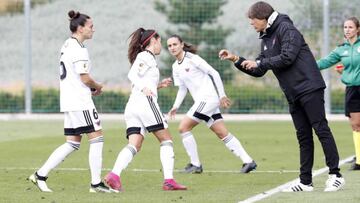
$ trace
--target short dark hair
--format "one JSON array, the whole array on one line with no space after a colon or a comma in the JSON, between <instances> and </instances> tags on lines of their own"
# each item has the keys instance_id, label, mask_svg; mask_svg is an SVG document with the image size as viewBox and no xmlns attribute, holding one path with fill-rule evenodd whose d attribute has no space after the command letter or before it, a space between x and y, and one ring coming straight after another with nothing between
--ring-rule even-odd
<instances>
[{"instance_id":1,"label":"short dark hair","mask_svg":"<svg viewBox=\"0 0 360 203\"><path fill-rule=\"evenodd\" d=\"M248 18L252 19L257 18L255 19L263 20L263 19L267 20L274 11L273 7L269 4L265 2L261 1L257 1L259 2L254 3L249 9L247 13Z\"/></svg>"}]
</instances>

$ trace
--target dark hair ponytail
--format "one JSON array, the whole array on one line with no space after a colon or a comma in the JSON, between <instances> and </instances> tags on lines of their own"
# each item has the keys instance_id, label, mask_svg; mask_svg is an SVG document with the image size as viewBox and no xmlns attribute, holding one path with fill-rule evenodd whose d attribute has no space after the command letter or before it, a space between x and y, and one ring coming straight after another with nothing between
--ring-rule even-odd
<instances>
[{"instance_id":1,"label":"dark hair ponytail","mask_svg":"<svg viewBox=\"0 0 360 203\"><path fill-rule=\"evenodd\" d=\"M176 34L171 35L169 38L176 38L181 42L179 43L184 43L183 51L184 50L185 51L190 52L194 54L196 54L197 50L197 47L194 45L184 42L182 38L178 35Z\"/></svg>"},{"instance_id":2,"label":"dark hair ponytail","mask_svg":"<svg viewBox=\"0 0 360 203\"><path fill-rule=\"evenodd\" d=\"M74 10L70 10L68 13L69 18L70 22L70 23L69 27L72 33L76 32L79 25L80 26L84 26L88 18L89 19L91 18L88 15L80 13L79 11L75 12Z\"/></svg>"},{"instance_id":3,"label":"dark hair ponytail","mask_svg":"<svg viewBox=\"0 0 360 203\"><path fill-rule=\"evenodd\" d=\"M156 39L160 37L155 30L150 30L152 29L146 30L143 28L139 28L136 30L129 36L130 40L128 51L128 58L130 63L133 64L134 60L135 61L137 54L145 50L145 49L150 43L151 38L155 38Z\"/></svg>"}]
</instances>

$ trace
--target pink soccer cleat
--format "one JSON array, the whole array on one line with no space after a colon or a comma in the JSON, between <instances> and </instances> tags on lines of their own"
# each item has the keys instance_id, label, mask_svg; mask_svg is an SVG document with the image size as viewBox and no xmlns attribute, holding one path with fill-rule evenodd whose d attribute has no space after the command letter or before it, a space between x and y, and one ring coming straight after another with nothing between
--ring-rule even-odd
<instances>
[{"instance_id":1,"label":"pink soccer cleat","mask_svg":"<svg viewBox=\"0 0 360 203\"><path fill-rule=\"evenodd\" d=\"M122 186L121 181L119 176L112 172L109 172L105 177L104 179L105 183L109 186L112 191L117 193L121 191L122 190Z\"/></svg>"},{"instance_id":2,"label":"pink soccer cleat","mask_svg":"<svg viewBox=\"0 0 360 203\"><path fill-rule=\"evenodd\" d=\"M163 190L167 191L176 190L187 190L187 187L183 185L176 183L177 182L173 179L165 179L164 183L163 184Z\"/></svg>"}]
</instances>

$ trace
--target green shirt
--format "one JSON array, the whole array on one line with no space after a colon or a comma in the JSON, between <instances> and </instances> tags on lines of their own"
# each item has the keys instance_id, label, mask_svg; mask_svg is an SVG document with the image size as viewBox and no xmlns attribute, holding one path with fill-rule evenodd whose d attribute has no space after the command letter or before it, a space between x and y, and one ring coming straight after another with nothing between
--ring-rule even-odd
<instances>
[{"instance_id":1,"label":"green shirt","mask_svg":"<svg viewBox=\"0 0 360 203\"><path fill-rule=\"evenodd\" d=\"M347 41L339 46L335 49L326 57L317 61L318 66L320 70L328 68L334 65L339 62L343 63L344 68L342 73L341 80L346 86L360 86L360 38L359 36L353 45L352 45Z\"/></svg>"}]
</instances>

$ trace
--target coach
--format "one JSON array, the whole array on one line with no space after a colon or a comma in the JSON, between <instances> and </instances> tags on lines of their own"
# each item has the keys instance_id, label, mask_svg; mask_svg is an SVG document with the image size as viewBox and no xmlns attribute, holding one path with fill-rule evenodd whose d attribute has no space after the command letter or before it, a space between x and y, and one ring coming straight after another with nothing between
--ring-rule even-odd
<instances>
[{"instance_id":1,"label":"coach","mask_svg":"<svg viewBox=\"0 0 360 203\"><path fill-rule=\"evenodd\" d=\"M311 52L302 35L293 24L290 18L286 15L277 13L270 4L260 1L252 5L249 9L247 14L251 24L260 35L261 43L261 52L255 61L249 60L235 55L226 50L219 51L219 58L233 61L236 68L245 73L255 77L262 77L268 70L272 70L279 82L280 86L288 101L289 105L289 109L296 131L298 142L300 146L300 181L282 191L286 192L309 191L313 191L312 178L312 170L314 158L313 128L320 141L326 158L326 164L329 168L329 178L326 183L326 187L324 191L338 191L346 182L340 173L339 165L339 158L337 147L325 116L324 99L324 90L326 86L317 66L315 59Z\"/></svg>"}]
</instances>

